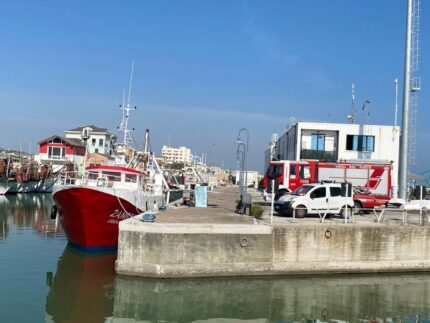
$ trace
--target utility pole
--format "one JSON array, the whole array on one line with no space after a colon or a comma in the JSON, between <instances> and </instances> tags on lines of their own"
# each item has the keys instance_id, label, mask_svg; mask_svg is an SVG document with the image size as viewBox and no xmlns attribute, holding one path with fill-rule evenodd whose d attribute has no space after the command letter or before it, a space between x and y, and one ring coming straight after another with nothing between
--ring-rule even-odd
<instances>
[{"instance_id":1,"label":"utility pole","mask_svg":"<svg viewBox=\"0 0 430 323\"><path fill-rule=\"evenodd\" d=\"M406 200L407 194L407 183L408 161L408 152L409 130L409 106L410 98L411 66L411 49L412 27L412 10L413 0L407 0L407 20L405 52L404 73L404 79L402 121L402 125L399 162L399 198Z\"/></svg>"}]
</instances>

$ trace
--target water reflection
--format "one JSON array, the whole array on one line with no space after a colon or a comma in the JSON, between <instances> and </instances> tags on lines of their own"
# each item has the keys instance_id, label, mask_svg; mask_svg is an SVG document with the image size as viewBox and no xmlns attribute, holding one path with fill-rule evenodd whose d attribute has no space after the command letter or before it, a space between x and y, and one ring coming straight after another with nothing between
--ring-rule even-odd
<instances>
[{"instance_id":1,"label":"water reflection","mask_svg":"<svg viewBox=\"0 0 430 323\"><path fill-rule=\"evenodd\" d=\"M430 276L424 275L378 276L335 277L325 278L318 277L284 278L186 280L182 281L170 280L151 280L116 277L114 310L112 322L144 322L316 322L331 322L335 321L358 322L429 322L428 312L430 308Z\"/></svg>"},{"instance_id":2,"label":"water reflection","mask_svg":"<svg viewBox=\"0 0 430 323\"><path fill-rule=\"evenodd\" d=\"M336 276L328 277L302 277L228 278L181 280L159 280L120 276L115 276L114 271L115 253L84 253L68 246L59 260L55 278L48 273L47 280L50 285L50 290L46 300L46 322L108 322L112 323L137 322L277 322L430 322L430 275L425 274Z\"/></svg>"},{"instance_id":3,"label":"water reflection","mask_svg":"<svg viewBox=\"0 0 430 323\"><path fill-rule=\"evenodd\" d=\"M7 217L11 218L11 223L18 232L31 228L43 235L54 236L64 236L64 233L58 219L54 220L51 220L50 215L50 211L53 204L52 194L18 194L16 195L4 195L0 196L0 239L6 240L8 229Z\"/></svg>"},{"instance_id":4,"label":"water reflection","mask_svg":"<svg viewBox=\"0 0 430 323\"><path fill-rule=\"evenodd\" d=\"M50 288L46 301L46 322L102 322L108 317L112 316L114 285L114 264L116 257L116 252L94 253L88 253L80 251L68 245L59 259L56 274L52 279L52 273L47 273L47 282Z\"/></svg>"},{"instance_id":5,"label":"water reflection","mask_svg":"<svg viewBox=\"0 0 430 323\"><path fill-rule=\"evenodd\" d=\"M4 211L0 209L0 242L2 242L5 240L6 240L9 230L8 224L7 221L7 216Z\"/></svg>"}]
</instances>

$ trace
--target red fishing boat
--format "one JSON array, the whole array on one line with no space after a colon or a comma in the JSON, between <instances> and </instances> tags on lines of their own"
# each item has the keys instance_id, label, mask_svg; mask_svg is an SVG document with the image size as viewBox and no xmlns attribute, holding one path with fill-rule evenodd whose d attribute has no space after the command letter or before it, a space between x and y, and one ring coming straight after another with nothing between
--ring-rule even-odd
<instances>
[{"instance_id":1,"label":"red fishing boat","mask_svg":"<svg viewBox=\"0 0 430 323\"><path fill-rule=\"evenodd\" d=\"M67 172L62 175L54 188L53 196L55 203L53 215L58 211L60 220L68 239L73 246L88 250L100 250L113 249L117 247L119 221L123 220L143 212L157 210L163 201L162 183L150 178L149 172L144 173L132 168L120 166L92 166L87 168L85 174L79 174L75 172Z\"/></svg>"},{"instance_id":2,"label":"red fishing boat","mask_svg":"<svg viewBox=\"0 0 430 323\"><path fill-rule=\"evenodd\" d=\"M122 121L118 129L123 132L123 143L116 145L114 166L102 165L87 167L84 174L75 171L62 173L54 187L53 196L55 203L52 210L51 217L55 217L58 212L64 230L70 243L76 247L87 250L104 250L117 248L119 227L119 222L133 216L146 211L156 211L163 202L163 185L169 189L154 155L148 151L149 139L149 129L145 134L145 148L143 152L138 152L131 147L132 139L128 128L129 112L137 108L131 108L130 101L130 95L133 70L133 64L132 69L129 88L128 103L119 106L123 111ZM81 137L86 147L91 134L92 129L88 127L83 129Z\"/></svg>"}]
</instances>

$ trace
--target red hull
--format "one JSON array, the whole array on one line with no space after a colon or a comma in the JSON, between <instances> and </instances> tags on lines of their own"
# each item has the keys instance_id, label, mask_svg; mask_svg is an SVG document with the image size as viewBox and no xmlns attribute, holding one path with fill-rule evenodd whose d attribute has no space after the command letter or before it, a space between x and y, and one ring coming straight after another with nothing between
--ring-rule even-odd
<instances>
[{"instance_id":1,"label":"red hull","mask_svg":"<svg viewBox=\"0 0 430 323\"><path fill-rule=\"evenodd\" d=\"M114 300L112 296L115 292L114 283L115 272L114 267L116 256L115 252L94 253L88 254L67 246L64 251L58 262L56 273L51 285L46 301L46 312L51 319L45 322L108 322L106 318L112 316Z\"/></svg>"},{"instance_id":2,"label":"red hull","mask_svg":"<svg viewBox=\"0 0 430 323\"><path fill-rule=\"evenodd\" d=\"M55 192L53 197L58 208L62 225L69 241L74 245L88 249L108 249L117 247L118 241L118 222L142 212L128 201L119 198L113 195L92 189L80 187L72 187Z\"/></svg>"}]
</instances>

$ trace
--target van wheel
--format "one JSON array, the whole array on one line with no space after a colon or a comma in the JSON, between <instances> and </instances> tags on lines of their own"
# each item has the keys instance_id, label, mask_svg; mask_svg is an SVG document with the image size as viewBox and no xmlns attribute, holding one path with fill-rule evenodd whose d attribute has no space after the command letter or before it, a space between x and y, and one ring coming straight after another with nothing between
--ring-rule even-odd
<instances>
[{"instance_id":1,"label":"van wheel","mask_svg":"<svg viewBox=\"0 0 430 323\"><path fill-rule=\"evenodd\" d=\"M295 217L298 218L304 218L307 214L307 210L305 206L304 205L300 205L295 208Z\"/></svg>"},{"instance_id":2,"label":"van wheel","mask_svg":"<svg viewBox=\"0 0 430 323\"><path fill-rule=\"evenodd\" d=\"M364 211L360 209L362 209L362 205L361 202L357 201L354 201L354 213L356 214L360 214Z\"/></svg>"},{"instance_id":3,"label":"van wheel","mask_svg":"<svg viewBox=\"0 0 430 323\"><path fill-rule=\"evenodd\" d=\"M348 206L349 207L342 207L340 214L342 218L348 217L347 218L352 216L353 210L352 208Z\"/></svg>"}]
</instances>

